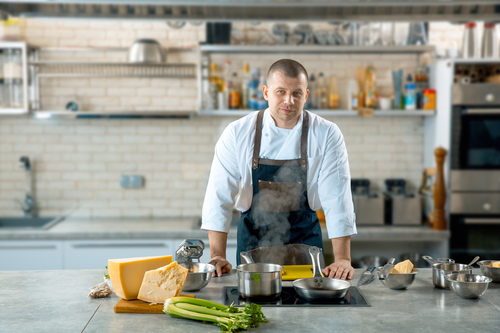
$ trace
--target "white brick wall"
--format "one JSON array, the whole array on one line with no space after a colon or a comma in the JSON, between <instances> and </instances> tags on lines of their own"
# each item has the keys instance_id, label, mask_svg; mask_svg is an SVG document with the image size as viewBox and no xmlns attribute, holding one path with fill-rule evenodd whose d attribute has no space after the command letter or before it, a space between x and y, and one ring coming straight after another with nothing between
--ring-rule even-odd
<instances>
[{"instance_id":1,"label":"white brick wall","mask_svg":"<svg viewBox=\"0 0 500 333\"><path fill-rule=\"evenodd\" d=\"M34 163L36 200L42 216L72 212L81 217L101 216L106 217L135 216L139 217L188 216L200 214L216 141L224 129L236 117L198 117L192 120L152 119L124 120L103 119L89 120L41 120L8 117L0 121L0 215L21 215L21 211L14 200L24 197L24 173L17 168L20 155L28 155ZM333 116L327 118L337 123L344 134L353 178L365 177L371 180L375 190L383 189L383 179L397 177L408 179L413 190L419 186L423 164L423 119L406 117L361 118ZM195 80L132 78L52 79L44 78L42 82L41 99L43 109L62 110L68 101L76 100L88 110L115 110L129 107L138 110L188 110L197 108L197 89ZM144 37L157 39L164 47L187 47L197 45L205 36L204 26L196 27L189 24L175 31L162 22L81 21L22 19L21 31L27 42L36 46L115 47L129 47L135 39ZM292 57L302 62L311 73L336 71L339 79L340 96L344 96L347 80L354 77L354 68L372 63L376 66L380 94L392 93L390 70L396 68L412 71L418 60L416 55L369 55L339 54L333 55L275 54L271 55L251 55L251 66L258 66L263 74L273 61L282 57ZM61 51L44 51L42 60L77 61L125 61L127 55L122 51ZM461 27L431 22L430 42L453 47L460 47ZM253 25L237 23L234 29L243 33L249 41L259 39L272 24ZM119 185L120 176L125 174L139 174L145 177L145 187L140 189L121 189ZM168 62L198 62L198 53L173 51L167 55ZM232 68L240 73L244 62L249 61L248 55L231 55ZM212 59L222 65L227 58L223 55L214 55ZM321 29L331 29L330 25L322 24ZM345 99L341 100L341 107L345 107Z\"/></svg>"}]
</instances>

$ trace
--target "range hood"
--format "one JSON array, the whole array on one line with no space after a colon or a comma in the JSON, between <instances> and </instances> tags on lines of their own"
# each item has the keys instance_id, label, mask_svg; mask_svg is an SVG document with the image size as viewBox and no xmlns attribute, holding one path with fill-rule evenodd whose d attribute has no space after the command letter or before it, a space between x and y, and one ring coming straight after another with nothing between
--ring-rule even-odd
<instances>
[{"instance_id":1,"label":"range hood","mask_svg":"<svg viewBox=\"0 0 500 333\"><path fill-rule=\"evenodd\" d=\"M499 21L500 13L500 1L490 0L155 0L137 0L133 1L115 0L36 0L29 1L16 0L4 0L0 5L0 10L15 16L40 18L125 19L141 20L226 21L379 21L447 21L459 23L469 21Z\"/></svg>"}]
</instances>

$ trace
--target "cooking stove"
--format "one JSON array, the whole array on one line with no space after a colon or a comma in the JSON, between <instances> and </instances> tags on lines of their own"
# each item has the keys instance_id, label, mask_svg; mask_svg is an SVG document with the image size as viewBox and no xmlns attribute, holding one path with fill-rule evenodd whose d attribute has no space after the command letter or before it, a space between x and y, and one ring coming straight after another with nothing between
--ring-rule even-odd
<instances>
[{"instance_id":1,"label":"cooking stove","mask_svg":"<svg viewBox=\"0 0 500 333\"><path fill-rule=\"evenodd\" d=\"M265 307L283 306L286 307L335 307L339 306L356 307L366 307L370 306L360 289L352 285L345 298L340 300L317 300L313 301L302 298L298 295L293 287L286 286L282 287L282 292L278 297L270 298L266 297L244 298L241 297L237 286L226 286L224 289L224 304L229 305L233 304L238 307L243 307L245 303L255 303Z\"/></svg>"}]
</instances>

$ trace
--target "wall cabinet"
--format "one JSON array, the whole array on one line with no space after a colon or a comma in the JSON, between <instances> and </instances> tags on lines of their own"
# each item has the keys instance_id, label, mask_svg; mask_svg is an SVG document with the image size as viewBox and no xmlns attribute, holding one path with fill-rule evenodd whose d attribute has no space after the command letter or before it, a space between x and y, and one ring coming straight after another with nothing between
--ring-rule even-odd
<instances>
[{"instance_id":1,"label":"wall cabinet","mask_svg":"<svg viewBox=\"0 0 500 333\"><path fill-rule=\"evenodd\" d=\"M59 269L63 269L63 241L0 241L0 270L36 270Z\"/></svg>"},{"instance_id":2,"label":"wall cabinet","mask_svg":"<svg viewBox=\"0 0 500 333\"><path fill-rule=\"evenodd\" d=\"M28 91L27 52L27 44L23 42L0 42L0 114L25 114L29 112Z\"/></svg>"}]
</instances>

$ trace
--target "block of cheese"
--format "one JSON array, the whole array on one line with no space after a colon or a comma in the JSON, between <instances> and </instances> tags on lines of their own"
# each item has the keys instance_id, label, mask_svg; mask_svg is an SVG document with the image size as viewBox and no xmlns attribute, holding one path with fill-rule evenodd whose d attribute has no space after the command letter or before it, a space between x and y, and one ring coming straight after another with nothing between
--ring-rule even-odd
<instances>
[{"instance_id":1,"label":"block of cheese","mask_svg":"<svg viewBox=\"0 0 500 333\"><path fill-rule=\"evenodd\" d=\"M145 272L170 264L172 261L172 255L167 256L143 257L121 259L112 259L108 260L108 270L111 282L116 295L126 300L136 299L138 295L144 276Z\"/></svg>"},{"instance_id":2,"label":"block of cheese","mask_svg":"<svg viewBox=\"0 0 500 333\"><path fill-rule=\"evenodd\" d=\"M391 273L402 274L406 274L411 273L413 269L413 265L410 260L406 260L402 262L401 262L394 266L390 272Z\"/></svg>"},{"instance_id":3,"label":"block of cheese","mask_svg":"<svg viewBox=\"0 0 500 333\"><path fill-rule=\"evenodd\" d=\"M493 262L489 265L492 267L495 267L500 268L500 261L495 261L497 262Z\"/></svg>"},{"instance_id":4,"label":"block of cheese","mask_svg":"<svg viewBox=\"0 0 500 333\"><path fill-rule=\"evenodd\" d=\"M139 292L138 299L152 303L164 303L166 299L177 296L181 293L187 278L188 270L177 264L177 262L172 262L171 264L157 269L146 272Z\"/></svg>"}]
</instances>

